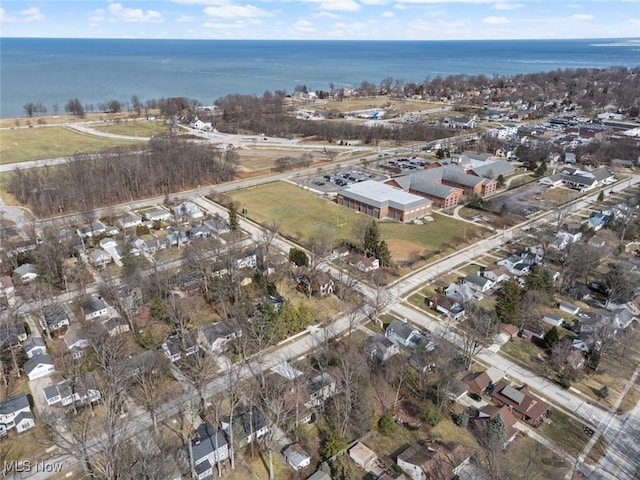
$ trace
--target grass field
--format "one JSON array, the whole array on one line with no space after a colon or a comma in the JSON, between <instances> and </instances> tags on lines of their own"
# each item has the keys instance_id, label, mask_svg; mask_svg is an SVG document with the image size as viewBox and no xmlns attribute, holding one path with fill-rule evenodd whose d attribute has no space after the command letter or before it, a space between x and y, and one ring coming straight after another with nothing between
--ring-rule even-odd
<instances>
[{"instance_id":1,"label":"grass field","mask_svg":"<svg viewBox=\"0 0 640 480\"><path fill-rule=\"evenodd\" d=\"M246 207L250 218L260 223L277 222L280 230L283 234L301 243L307 243L322 224L334 228L336 238L354 240L353 227L363 216L352 210L320 197L315 194L285 182L277 182L253 188L236 191L228 194L242 208ZM433 214L434 222L426 222L422 225L403 224L384 221L379 223L381 238L389 243L393 258L404 257L408 254L407 248L415 249L420 253L445 249L453 249L455 245L478 238L485 230L442 215Z\"/></svg>"},{"instance_id":2,"label":"grass field","mask_svg":"<svg viewBox=\"0 0 640 480\"><path fill-rule=\"evenodd\" d=\"M339 101L331 101L323 103L317 102L307 106L315 110L325 111L336 110L341 112L345 112L390 106L396 110L405 112L429 109L440 108L446 105L439 103L433 103L417 101L410 101L396 100L382 97L349 98Z\"/></svg>"},{"instance_id":3,"label":"grass field","mask_svg":"<svg viewBox=\"0 0 640 480\"><path fill-rule=\"evenodd\" d=\"M57 127L42 127L27 129L0 130L0 164L4 164L42 159L68 156L78 152L90 153L122 145L134 145L141 142L94 137L65 128Z\"/></svg>"},{"instance_id":4,"label":"grass field","mask_svg":"<svg viewBox=\"0 0 640 480\"><path fill-rule=\"evenodd\" d=\"M124 135L142 137L151 137L157 135L169 134L171 130L169 126L165 123L160 121L155 121L140 120L136 121L131 121L90 125L90 128L103 132L119 135Z\"/></svg>"}]
</instances>

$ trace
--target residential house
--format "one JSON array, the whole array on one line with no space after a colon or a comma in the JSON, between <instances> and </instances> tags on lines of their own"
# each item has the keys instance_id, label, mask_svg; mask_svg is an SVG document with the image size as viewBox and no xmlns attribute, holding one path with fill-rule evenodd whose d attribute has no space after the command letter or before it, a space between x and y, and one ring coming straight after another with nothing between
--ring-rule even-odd
<instances>
[{"instance_id":1,"label":"residential house","mask_svg":"<svg viewBox=\"0 0 640 480\"><path fill-rule=\"evenodd\" d=\"M349 258L349 265L356 267L359 271L368 272L373 271L379 269L380 267L379 259L360 254L351 254Z\"/></svg>"},{"instance_id":2,"label":"residential house","mask_svg":"<svg viewBox=\"0 0 640 480\"><path fill-rule=\"evenodd\" d=\"M491 394L496 383L502 379L503 375L498 369L492 367L485 371L468 375L465 380L468 386L468 391L479 395Z\"/></svg>"},{"instance_id":3,"label":"residential house","mask_svg":"<svg viewBox=\"0 0 640 480\"><path fill-rule=\"evenodd\" d=\"M450 298L461 304L468 302L476 298L477 293L472 290L469 285L463 284L450 284L444 291L445 295Z\"/></svg>"},{"instance_id":4,"label":"residential house","mask_svg":"<svg viewBox=\"0 0 640 480\"><path fill-rule=\"evenodd\" d=\"M181 338L178 334L169 336L167 340L162 343L161 347L164 353L171 362L175 362L198 352L197 332L186 332L188 333Z\"/></svg>"},{"instance_id":5,"label":"residential house","mask_svg":"<svg viewBox=\"0 0 640 480\"><path fill-rule=\"evenodd\" d=\"M145 217L147 221L154 222L159 221L161 222L170 220L173 216L170 211L160 207L152 207L154 208L147 209L140 213Z\"/></svg>"},{"instance_id":6,"label":"residential house","mask_svg":"<svg viewBox=\"0 0 640 480\"><path fill-rule=\"evenodd\" d=\"M413 480L428 480L434 478L452 478L456 476L463 466L467 464L469 460L469 455L466 450L461 444L454 442L445 442L438 440L432 440L430 441L414 443L398 455L397 460L397 465L407 476Z\"/></svg>"},{"instance_id":7,"label":"residential house","mask_svg":"<svg viewBox=\"0 0 640 480\"><path fill-rule=\"evenodd\" d=\"M559 326L561 326L564 320L561 316L556 315L552 313L547 313L543 316L542 320L546 323L550 325L558 327Z\"/></svg>"},{"instance_id":8,"label":"residential house","mask_svg":"<svg viewBox=\"0 0 640 480\"><path fill-rule=\"evenodd\" d=\"M577 306L568 302L562 301L560 303L558 307L561 311L569 314L575 316L580 312L580 307Z\"/></svg>"},{"instance_id":9,"label":"residential house","mask_svg":"<svg viewBox=\"0 0 640 480\"><path fill-rule=\"evenodd\" d=\"M35 426L35 420L26 394L22 393L7 398L0 401L0 436L6 435L8 431L14 428L19 434Z\"/></svg>"},{"instance_id":10,"label":"residential house","mask_svg":"<svg viewBox=\"0 0 640 480\"><path fill-rule=\"evenodd\" d=\"M300 470L310 465L311 460L311 456L298 444L292 444L283 451L283 454L288 464L295 470Z\"/></svg>"},{"instance_id":11,"label":"residential house","mask_svg":"<svg viewBox=\"0 0 640 480\"><path fill-rule=\"evenodd\" d=\"M368 338L368 339L364 347L364 352L369 358L376 359L381 362L383 362L395 355L399 353L399 347L397 343L395 343L386 337L380 334L376 334Z\"/></svg>"},{"instance_id":12,"label":"residential house","mask_svg":"<svg viewBox=\"0 0 640 480\"><path fill-rule=\"evenodd\" d=\"M82 310L84 314L84 318L87 322L95 319L107 317L108 313L108 307L105 301L100 297L93 297L93 296L88 299L82 304Z\"/></svg>"},{"instance_id":13,"label":"residential house","mask_svg":"<svg viewBox=\"0 0 640 480\"><path fill-rule=\"evenodd\" d=\"M112 256L103 249L94 249L89 255L89 261L92 266L99 268L104 268L108 264L112 262ZM113 239L107 239L111 241Z\"/></svg>"},{"instance_id":14,"label":"residential house","mask_svg":"<svg viewBox=\"0 0 640 480\"><path fill-rule=\"evenodd\" d=\"M15 288L11 277L7 276L0 276L0 309L4 307L10 307L14 306L16 302L15 293Z\"/></svg>"},{"instance_id":15,"label":"residential house","mask_svg":"<svg viewBox=\"0 0 640 480\"><path fill-rule=\"evenodd\" d=\"M198 219L204 217L204 213L197 205L189 201L187 201L180 204L173 209L176 215L182 218L187 217L191 219Z\"/></svg>"},{"instance_id":16,"label":"residential house","mask_svg":"<svg viewBox=\"0 0 640 480\"><path fill-rule=\"evenodd\" d=\"M497 265L506 267L511 274L520 277L524 276L529 270L532 265L535 264L535 260L528 256L524 256L516 254L500 260L496 262Z\"/></svg>"},{"instance_id":17,"label":"residential house","mask_svg":"<svg viewBox=\"0 0 640 480\"><path fill-rule=\"evenodd\" d=\"M0 347L14 347L22 345L22 343L26 341L28 337L24 323L10 324L1 323L0 326Z\"/></svg>"},{"instance_id":18,"label":"residential house","mask_svg":"<svg viewBox=\"0 0 640 480\"><path fill-rule=\"evenodd\" d=\"M485 423L498 417L500 417L505 427L505 443L502 448L504 448L512 441L516 438L518 431L516 428L517 420L508 406L504 405L500 407L492 405L485 405L478 410L477 417L474 418L474 422L478 427Z\"/></svg>"},{"instance_id":19,"label":"residential house","mask_svg":"<svg viewBox=\"0 0 640 480\"><path fill-rule=\"evenodd\" d=\"M270 304L275 312L280 312L286 303L285 298L278 294L274 295L266 295L260 298L259 303L260 306L267 304Z\"/></svg>"},{"instance_id":20,"label":"residential house","mask_svg":"<svg viewBox=\"0 0 640 480\"><path fill-rule=\"evenodd\" d=\"M442 294L435 294L431 302L430 303L430 307L452 319L457 321L463 318L465 313L464 307L459 303L453 299Z\"/></svg>"},{"instance_id":21,"label":"residential house","mask_svg":"<svg viewBox=\"0 0 640 480\"><path fill-rule=\"evenodd\" d=\"M231 230L227 222L223 220L216 218L210 218L203 221L203 225L210 229L213 232L218 235L229 233Z\"/></svg>"},{"instance_id":22,"label":"residential house","mask_svg":"<svg viewBox=\"0 0 640 480\"><path fill-rule=\"evenodd\" d=\"M158 351L146 350L146 351L133 355L129 355L125 360L126 367L124 371L127 378L132 378L137 375L157 372L159 363L163 360Z\"/></svg>"},{"instance_id":23,"label":"residential house","mask_svg":"<svg viewBox=\"0 0 640 480\"><path fill-rule=\"evenodd\" d=\"M372 468L376 463L378 459L376 454L370 449L360 442L357 442L354 446L349 449L349 456L354 462L357 466L366 471Z\"/></svg>"},{"instance_id":24,"label":"residential house","mask_svg":"<svg viewBox=\"0 0 640 480\"><path fill-rule=\"evenodd\" d=\"M231 427L229 418L222 420L222 428L228 434L230 428L233 428L234 440L239 442L240 445L246 445L266 435L270 430L267 420L259 408L254 405L241 405L235 409L233 420L233 426Z\"/></svg>"},{"instance_id":25,"label":"residential house","mask_svg":"<svg viewBox=\"0 0 640 480\"><path fill-rule=\"evenodd\" d=\"M114 337L130 331L130 326L128 322L123 318L119 316L112 316L105 319L101 320L101 325L104 329L109 335L109 336Z\"/></svg>"},{"instance_id":26,"label":"residential house","mask_svg":"<svg viewBox=\"0 0 640 480\"><path fill-rule=\"evenodd\" d=\"M305 268L300 268L293 271L292 274L294 280L301 291L308 295L327 296L333 293L335 286L334 280L329 272L321 271L317 270L312 272Z\"/></svg>"},{"instance_id":27,"label":"residential house","mask_svg":"<svg viewBox=\"0 0 640 480\"><path fill-rule=\"evenodd\" d=\"M118 291L117 307L120 311L121 314L127 317L137 314L140 309L144 304L144 300L142 295L142 291L140 287L133 287L129 288L123 288Z\"/></svg>"},{"instance_id":28,"label":"residential house","mask_svg":"<svg viewBox=\"0 0 640 480\"><path fill-rule=\"evenodd\" d=\"M474 119L470 119L466 117L452 117L444 119L444 124L452 128L467 129L471 129L476 128L478 122Z\"/></svg>"},{"instance_id":29,"label":"residential house","mask_svg":"<svg viewBox=\"0 0 640 480\"><path fill-rule=\"evenodd\" d=\"M538 179L538 184L541 185L552 187L557 187L562 185L563 184L562 175L553 173L555 174L549 175L551 176L544 177L539 180Z\"/></svg>"},{"instance_id":30,"label":"residential house","mask_svg":"<svg viewBox=\"0 0 640 480\"><path fill-rule=\"evenodd\" d=\"M244 253L239 256L236 260L236 267L239 269L247 268L251 268L255 269L257 266L257 257L256 253Z\"/></svg>"},{"instance_id":31,"label":"residential house","mask_svg":"<svg viewBox=\"0 0 640 480\"><path fill-rule=\"evenodd\" d=\"M550 405L533 395L529 390L527 384L517 388L513 387L505 381L501 380L496 384L492 394L492 401L499 406L505 405L509 407L514 415L518 418L535 427L539 426L542 421L550 414Z\"/></svg>"},{"instance_id":32,"label":"residential house","mask_svg":"<svg viewBox=\"0 0 640 480\"><path fill-rule=\"evenodd\" d=\"M494 282L494 284L500 283L509 280L511 276L508 269L504 266L495 264L489 264L482 272L482 276L483 276Z\"/></svg>"},{"instance_id":33,"label":"residential house","mask_svg":"<svg viewBox=\"0 0 640 480\"><path fill-rule=\"evenodd\" d=\"M235 319L231 318L217 322L208 324L202 327L198 331L198 342L204 350L210 353L219 352L223 352L227 347L229 343L242 335L242 331Z\"/></svg>"},{"instance_id":34,"label":"residential house","mask_svg":"<svg viewBox=\"0 0 640 480\"><path fill-rule=\"evenodd\" d=\"M134 228L142 224L142 217L135 213L128 213L123 215L116 220L117 225L124 230L130 228Z\"/></svg>"},{"instance_id":35,"label":"residential house","mask_svg":"<svg viewBox=\"0 0 640 480\"><path fill-rule=\"evenodd\" d=\"M80 378L72 380L65 380L55 385L49 386L44 388L43 393L48 405L52 406L60 403L63 407L73 404L92 403L101 400L101 394L91 373L87 373Z\"/></svg>"},{"instance_id":36,"label":"residential house","mask_svg":"<svg viewBox=\"0 0 640 480\"><path fill-rule=\"evenodd\" d=\"M330 260L338 260L338 259L347 257L350 255L350 251L347 247L343 246L340 246L333 249L332 250L330 256Z\"/></svg>"},{"instance_id":37,"label":"residential house","mask_svg":"<svg viewBox=\"0 0 640 480\"><path fill-rule=\"evenodd\" d=\"M188 232L189 237L194 238L210 238L213 234L212 230L204 224L192 224Z\"/></svg>"},{"instance_id":38,"label":"residential house","mask_svg":"<svg viewBox=\"0 0 640 480\"><path fill-rule=\"evenodd\" d=\"M44 331L53 337L61 336L65 334L70 324L70 318L67 310L62 305L51 305L43 309L43 315L40 319L40 324Z\"/></svg>"},{"instance_id":39,"label":"residential house","mask_svg":"<svg viewBox=\"0 0 640 480\"><path fill-rule=\"evenodd\" d=\"M34 280L38 275L38 269L36 265L29 263L25 263L16 268L13 273L14 277L20 280L24 285Z\"/></svg>"},{"instance_id":40,"label":"residential house","mask_svg":"<svg viewBox=\"0 0 640 480\"><path fill-rule=\"evenodd\" d=\"M463 281L463 284L469 285L470 288L476 292L485 293L491 289L495 284L491 279L479 275L473 274L467 274Z\"/></svg>"},{"instance_id":41,"label":"residential house","mask_svg":"<svg viewBox=\"0 0 640 480\"><path fill-rule=\"evenodd\" d=\"M215 465L219 462L226 460L229 456L229 445L226 436L223 431L217 429L208 423L202 423L196 430L195 438L191 440L192 444L191 447L197 480L202 480L213 476ZM189 466L190 462L189 448L186 446L180 450L180 454L185 464Z\"/></svg>"},{"instance_id":42,"label":"residential house","mask_svg":"<svg viewBox=\"0 0 640 480\"><path fill-rule=\"evenodd\" d=\"M553 248L557 250L564 250L568 245L576 242L582 238L582 233L578 227L577 229L561 230L556 235L557 240L550 245Z\"/></svg>"},{"instance_id":43,"label":"residential house","mask_svg":"<svg viewBox=\"0 0 640 480\"><path fill-rule=\"evenodd\" d=\"M468 393L468 386L465 382L455 379L451 379L446 386L445 393L447 398L452 401L455 402L459 401L462 397Z\"/></svg>"},{"instance_id":44,"label":"residential house","mask_svg":"<svg viewBox=\"0 0 640 480\"><path fill-rule=\"evenodd\" d=\"M83 239L89 239L94 236L102 234L106 232L106 228L105 225L98 221L94 221L87 225L80 227L76 230L77 234Z\"/></svg>"},{"instance_id":45,"label":"residential house","mask_svg":"<svg viewBox=\"0 0 640 480\"><path fill-rule=\"evenodd\" d=\"M387 327L385 331L385 336L393 342L404 346L413 348L418 341L420 336L420 331L411 326L406 319L402 321L398 319L394 319Z\"/></svg>"},{"instance_id":46,"label":"residential house","mask_svg":"<svg viewBox=\"0 0 640 480\"><path fill-rule=\"evenodd\" d=\"M312 474L309 478L308 476L307 480L332 480L330 476L325 472L321 470L319 470Z\"/></svg>"},{"instance_id":47,"label":"residential house","mask_svg":"<svg viewBox=\"0 0 640 480\"><path fill-rule=\"evenodd\" d=\"M24 369L30 381L47 376L55 371L55 366L52 358L46 354L37 354L25 362Z\"/></svg>"},{"instance_id":48,"label":"residential house","mask_svg":"<svg viewBox=\"0 0 640 480\"><path fill-rule=\"evenodd\" d=\"M71 328L64 334L63 339L68 349L71 354L73 359L78 359L84 357L84 350L90 346L89 340L82 329L78 328Z\"/></svg>"},{"instance_id":49,"label":"residential house","mask_svg":"<svg viewBox=\"0 0 640 480\"><path fill-rule=\"evenodd\" d=\"M305 405L306 408L318 407L323 405L325 401L336 394L338 390L338 386L336 381L327 371L322 373L309 380L306 387L309 398Z\"/></svg>"},{"instance_id":50,"label":"residential house","mask_svg":"<svg viewBox=\"0 0 640 480\"><path fill-rule=\"evenodd\" d=\"M45 342L43 338L39 336L30 336L22 345L26 355L29 359L38 354L46 354L47 350Z\"/></svg>"},{"instance_id":51,"label":"residential house","mask_svg":"<svg viewBox=\"0 0 640 480\"><path fill-rule=\"evenodd\" d=\"M581 225L586 225L591 228L595 231L602 229L606 224L610 216L603 213L598 213L594 212L587 218L580 221Z\"/></svg>"}]
</instances>

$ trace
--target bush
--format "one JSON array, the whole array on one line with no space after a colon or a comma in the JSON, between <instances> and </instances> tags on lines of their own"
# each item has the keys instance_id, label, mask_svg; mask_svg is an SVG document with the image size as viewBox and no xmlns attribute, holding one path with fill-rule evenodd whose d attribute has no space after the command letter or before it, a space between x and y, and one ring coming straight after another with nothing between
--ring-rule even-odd
<instances>
[{"instance_id":1,"label":"bush","mask_svg":"<svg viewBox=\"0 0 640 480\"><path fill-rule=\"evenodd\" d=\"M467 428L467 427L469 423L469 416L466 410L459 414L453 414L452 417L453 420L456 425L463 428Z\"/></svg>"},{"instance_id":2,"label":"bush","mask_svg":"<svg viewBox=\"0 0 640 480\"><path fill-rule=\"evenodd\" d=\"M431 426L436 426L442 419L442 413L440 409L430 400L426 400L419 405L419 414L421 419L426 422Z\"/></svg>"},{"instance_id":3,"label":"bush","mask_svg":"<svg viewBox=\"0 0 640 480\"><path fill-rule=\"evenodd\" d=\"M386 436L391 436L397 429L397 425L395 422L394 417L391 411L386 411L380 418L378 421L378 428L379 432Z\"/></svg>"},{"instance_id":4,"label":"bush","mask_svg":"<svg viewBox=\"0 0 640 480\"><path fill-rule=\"evenodd\" d=\"M347 442L340 434L336 432L332 432L323 442L321 446L319 451L321 458L325 460L330 458L345 450L348 446Z\"/></svg>"}]
</instances>

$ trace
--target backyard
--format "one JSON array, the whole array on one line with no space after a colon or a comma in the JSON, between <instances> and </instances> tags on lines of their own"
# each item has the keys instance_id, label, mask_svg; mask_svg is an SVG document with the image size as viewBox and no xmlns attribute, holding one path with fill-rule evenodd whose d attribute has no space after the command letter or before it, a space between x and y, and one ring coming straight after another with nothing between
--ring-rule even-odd
<instances>
[{"instance_id":1,"label":"backyard","mask_svg":"<svg viewBox=\"0 0 640 480\"><path fill-rule=\"evenodd\" d=\"M160 135L169 134L171 130L169 125L164 122L159 121L137 120L130 121L119 121L100 124L94 124L90 125L90 128L103 132L118 135L122 135L140 137L150 137Z\"/></svg>"}]
</instances>

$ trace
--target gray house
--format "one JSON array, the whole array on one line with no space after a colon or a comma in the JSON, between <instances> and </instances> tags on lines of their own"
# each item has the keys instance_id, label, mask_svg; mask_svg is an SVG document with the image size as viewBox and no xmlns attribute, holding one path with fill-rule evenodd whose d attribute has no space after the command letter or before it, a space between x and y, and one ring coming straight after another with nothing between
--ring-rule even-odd
<instances>
[{"instance_id":1,"label":"gray house","mask_svg":"<svg viewBox=\"0 0 640 480\"><path fill-rule=\"evenodd\" d=\"M35 420L26 394L22 393L5 399L0 402L0 436L6 435L8 430L15 428L18 433L20 433L35 426Z\"/></svg>"},{"instance_id":2,"label":"gray house","mask_svg":"<svg viewBox=\"0 0 640 480\"><path fill-rule=\"evenodd\" d=\"M223 431L215 429L211 424L203 423L196 429L196 438L192 440L191 446L197 479L200 480L207 478L212 477L215 466L217 462L226 460L229 456L229 445L225 434ZM188 447L183 447L180 452L185 464L189 466L189 451Z\"/></svg>"}]
</instances>

